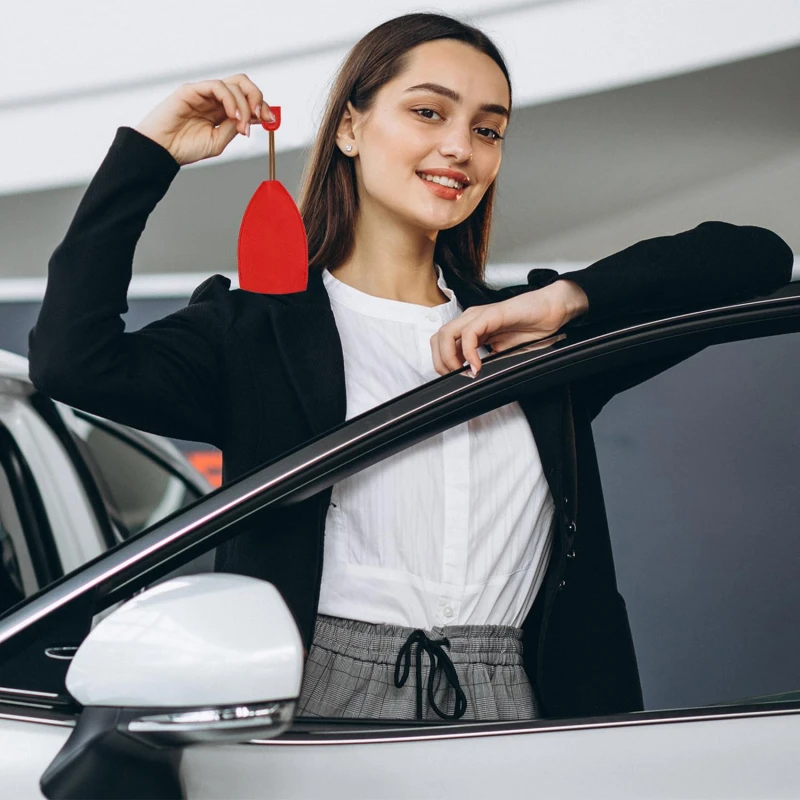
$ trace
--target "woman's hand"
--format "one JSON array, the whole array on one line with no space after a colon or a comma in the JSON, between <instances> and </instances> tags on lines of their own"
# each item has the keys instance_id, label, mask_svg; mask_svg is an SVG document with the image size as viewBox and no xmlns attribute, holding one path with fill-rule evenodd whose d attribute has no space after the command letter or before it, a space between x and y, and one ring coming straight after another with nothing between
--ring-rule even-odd
<instances>
[{"instance_id":1,"label":"woman's hand","mask_svg":"<svg viewBox=\"0 0 800 800\"><path fill-rule=\"evenodd\" d=\"M434 367L440 375L463 368L466 360L476 376L481 368L481 359L477 349L482 345L490 345L496 353L520 344L552 335L572 319L588 310L588 297L578 285L567 280L558 280L544 288L528 292L498 303L471 307L458 317L440 328L431 340Z\"/></svg>"},{"instance_id":2,"label":"woman's hand","mask_svg":"<svg viewBox=\"0 0 800 800\"><path fill-rule=\"evenodd\" d=\"M243 73L221 80L210 80L184 84L153 109L134 129L166 148L181 166L219 155L238 133L249 136L250 123L275 120L263 99L263 95L256 85Z\"/></svg>"}]
</instances>

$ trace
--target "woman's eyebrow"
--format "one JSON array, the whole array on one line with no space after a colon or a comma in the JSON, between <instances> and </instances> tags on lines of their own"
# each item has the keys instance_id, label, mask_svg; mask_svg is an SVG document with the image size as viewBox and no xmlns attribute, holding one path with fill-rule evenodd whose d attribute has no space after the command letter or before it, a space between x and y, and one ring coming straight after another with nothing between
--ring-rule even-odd
<instances>
[{"instance_id":1,"label":"woman's eyebrow","mask_svg":"<svg viewBox=\"0 0 800 800\"><path fill-rule=\"evenodd\" d=\"M427 91L438 94L451 100L459 104L463 99L459 93L452 89L435 83L424 83L407 88L405 92L420 91ZM508 109L501 105L497 104L485 104L479 107L481 111L489 113L495 113L508 118L509 114Z\"/></svg>"}]
</instances>

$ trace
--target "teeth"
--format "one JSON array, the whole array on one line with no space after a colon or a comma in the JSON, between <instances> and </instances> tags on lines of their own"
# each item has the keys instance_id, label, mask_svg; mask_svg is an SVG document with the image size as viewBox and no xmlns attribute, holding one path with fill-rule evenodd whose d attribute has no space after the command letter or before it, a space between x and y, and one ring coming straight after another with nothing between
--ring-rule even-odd
<instances>
[{"instance_id":1,"label":"teeth","mask_svg":"<svg viewBox=\"0 0 800 800\"><path fill-rule=\"evenodd\" d=\"M463 184L453 179L441 176L435 176L424 173L419 173L420 177L430 182L433 182L446 187L458 189L463 188Z\"/></svg>"}]
</instances>

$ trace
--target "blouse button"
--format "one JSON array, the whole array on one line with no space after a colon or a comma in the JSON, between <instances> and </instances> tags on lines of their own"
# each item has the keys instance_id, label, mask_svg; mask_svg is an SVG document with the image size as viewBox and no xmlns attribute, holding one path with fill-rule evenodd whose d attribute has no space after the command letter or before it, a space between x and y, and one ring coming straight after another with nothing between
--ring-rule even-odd
<instances>
[{"instance_id":1,"label":"blouse button","mask_svg":"<svg viewBox=\"0 0 800 800\"><path fill-rule=\"evenodd\" d=\"M452 607L448 606L446 606L443 610L443 614L446 618L450 618L452 617L454 612L453 611Z\"/></svg>"}]
</instances>

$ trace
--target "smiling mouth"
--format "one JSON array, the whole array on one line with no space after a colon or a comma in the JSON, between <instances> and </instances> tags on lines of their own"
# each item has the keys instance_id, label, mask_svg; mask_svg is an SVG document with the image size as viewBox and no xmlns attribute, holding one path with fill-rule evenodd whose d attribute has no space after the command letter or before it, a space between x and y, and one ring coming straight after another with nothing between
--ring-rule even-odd
<instances>
[{"instance_id":1,"label":"smiling mouth","mask_svg":"<svg viewBox=\"0 0 800 800\"><path fill-rule=\"evenodd\" d=\"M421 172L415 174L417 174L422 180L439 185L445 188L455 189L461 191L467 188L467 184L462 183L453 179L442 176L436 176Z\"/></svg>"}]
</instances>

